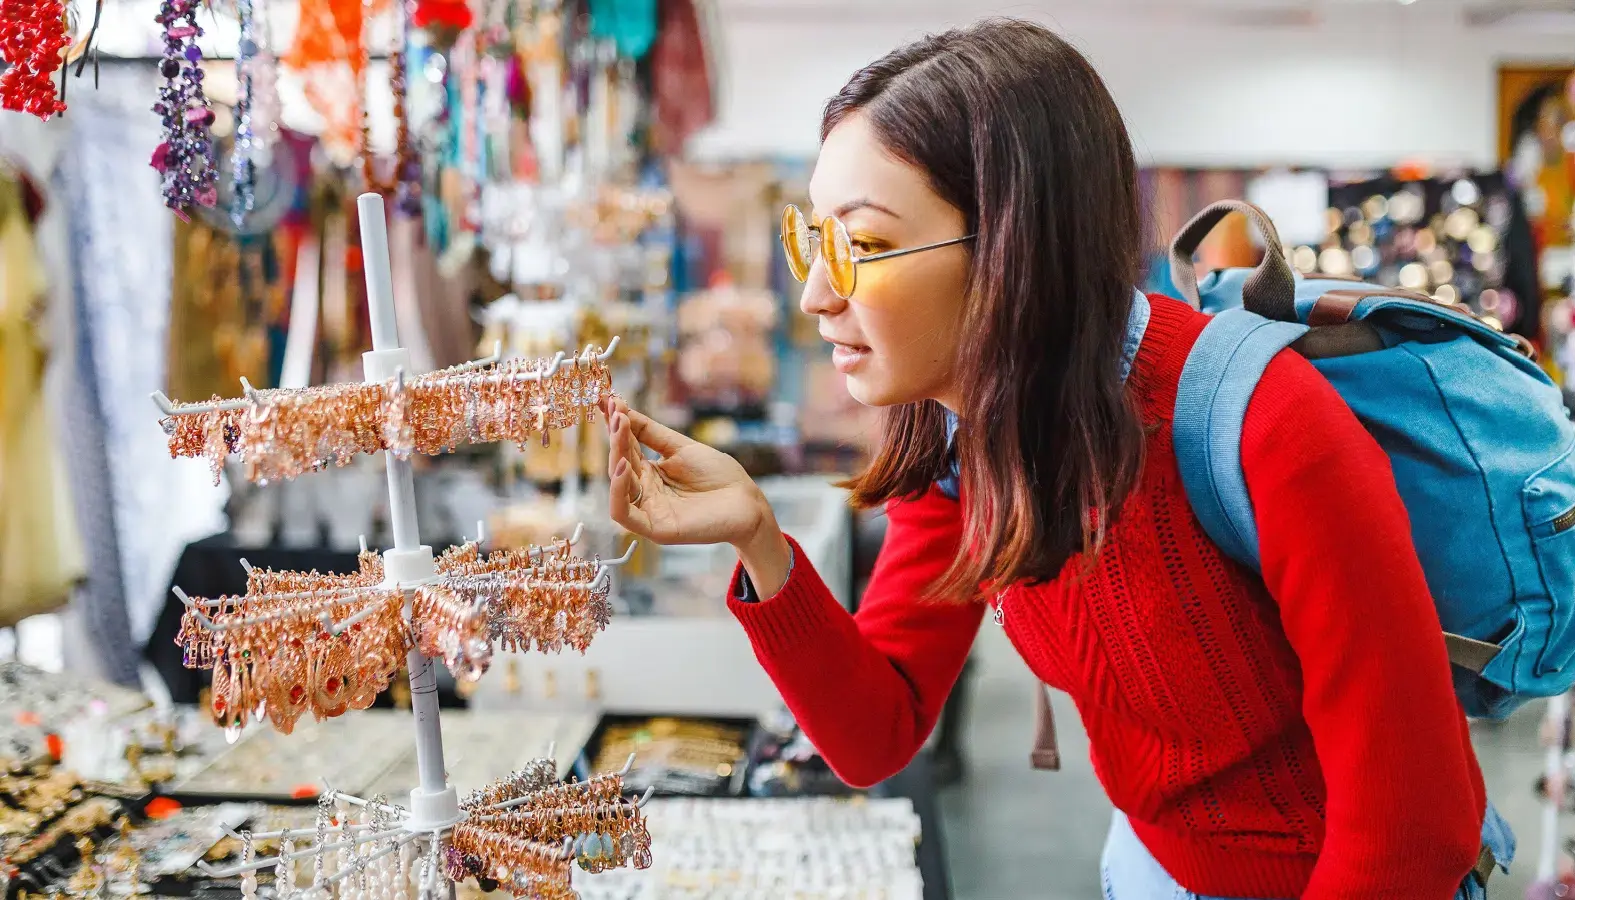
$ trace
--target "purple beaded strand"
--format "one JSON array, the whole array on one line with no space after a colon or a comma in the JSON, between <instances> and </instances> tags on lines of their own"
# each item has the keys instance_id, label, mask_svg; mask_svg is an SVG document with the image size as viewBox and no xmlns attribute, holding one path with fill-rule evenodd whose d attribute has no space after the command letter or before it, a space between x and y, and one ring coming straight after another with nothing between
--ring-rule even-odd
<instances>
[{"instance_id":1,"label":"purple beaded strand","mask_svg":"<svg viewBox=\"0 0 1600 900\"><path fill-rule=\"evenodd\" d=\"M199 0L164 0L155 20L165 28L165 51L158 68L166 81L152 110L161 116L167 137L152 154L151 165L163 174L163 197L167 206L182 216L184 209L196 204L209 208L217 204L216 173L209 128L215 121L215 113L209 109L202 88L204 73L200 66L201 52L195 40L204 33L195 21Z\"/></svg>"}]
</instances>

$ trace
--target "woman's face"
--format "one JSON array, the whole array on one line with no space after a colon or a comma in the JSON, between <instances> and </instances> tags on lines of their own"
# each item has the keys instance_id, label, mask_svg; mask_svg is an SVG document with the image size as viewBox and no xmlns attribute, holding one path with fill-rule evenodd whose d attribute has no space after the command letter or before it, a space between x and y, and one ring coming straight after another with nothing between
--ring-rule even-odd
<instances>
[{"instance_id":1,"label":"woman's face","mask_svg":"<svg viewBox=\"0 0 1600 900\"><path fill-rule=\"evenodd\" d=\"M890 259L858 264L856 288L849 300L842 299L831 289L819 254L803 290L802 310L818 317L821 336L834 345L833 363L846 377L850 395L868 406L887 406L933 398L953 410L958 329L970 262L970 244L958 244ZM956 239L968 233L961 212L937 195L925 180L922 171L890 155L865 117L857 112L841 120L823 143L810 184L810 224L816 228L827 215L836 216L848 227L857 257Z\"/></svg>"}]
</instances>

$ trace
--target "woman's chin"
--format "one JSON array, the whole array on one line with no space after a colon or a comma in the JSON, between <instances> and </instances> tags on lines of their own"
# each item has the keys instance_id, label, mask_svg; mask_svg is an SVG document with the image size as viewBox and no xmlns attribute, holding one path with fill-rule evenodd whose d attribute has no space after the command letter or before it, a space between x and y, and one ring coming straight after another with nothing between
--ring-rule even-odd
<instances>
[{"instance_id":1,"label":"woman's chin","mask_svg":"<svg viewBox=\"0 0 1600 900\"><path fill-rule=\"evenodd\" d=\"M846 375L846 386L851 396L864 405L871 407L885 407L910 402L910 398L902 397L903 391L896 391L893 385L887 385L867 372Z\"/></svg>"}]
</instances>

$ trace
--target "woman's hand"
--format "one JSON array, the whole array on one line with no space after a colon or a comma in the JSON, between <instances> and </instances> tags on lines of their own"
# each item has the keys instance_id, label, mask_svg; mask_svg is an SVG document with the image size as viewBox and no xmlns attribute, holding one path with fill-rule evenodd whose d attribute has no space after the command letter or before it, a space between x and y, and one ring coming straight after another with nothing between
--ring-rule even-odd
<instances>
[{"instance_id":1,"label":"woman's hand","mask_svg":"<svg viewBox=\"0 0 1600 900\"><path fill-rule=\"evenodd\" d=\"M609 436L610 512L612 519L632 533L661 544L731 543L739 552L761 596L770 596L764 585L775 591L787 575L788 549L765 496L734 458L674 431L629 408L619 397L602 401L601 410L607 414ZM662 459L646 460L640 446L656 451Z\"/></svg>"}]
</instances>

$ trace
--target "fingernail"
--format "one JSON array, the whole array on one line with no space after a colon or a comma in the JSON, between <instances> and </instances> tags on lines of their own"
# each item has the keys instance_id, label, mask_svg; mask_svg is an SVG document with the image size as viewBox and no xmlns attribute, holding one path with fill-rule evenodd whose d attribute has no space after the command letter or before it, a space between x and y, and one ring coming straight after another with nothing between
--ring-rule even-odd
<instances>
[{"instance_id":1,"label":"fingernail","mask_svg":"<svg viewBox=\"0 0 1600 900\"><path fill-rule=\"evenodd\" d=\"M624 459L619 461L613 469L613 477L621 477L627 472L627 460Z\"/></svg>"}]
</instances>

